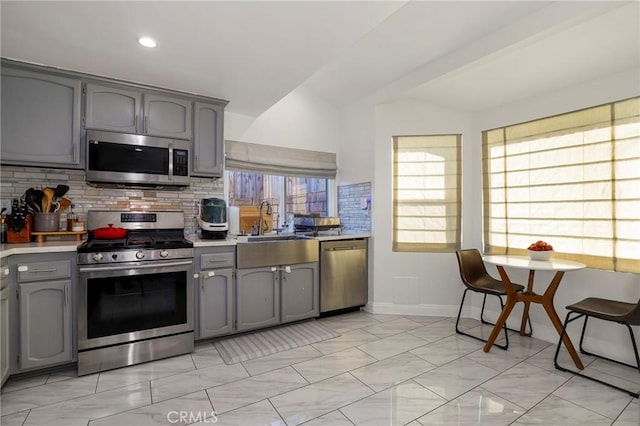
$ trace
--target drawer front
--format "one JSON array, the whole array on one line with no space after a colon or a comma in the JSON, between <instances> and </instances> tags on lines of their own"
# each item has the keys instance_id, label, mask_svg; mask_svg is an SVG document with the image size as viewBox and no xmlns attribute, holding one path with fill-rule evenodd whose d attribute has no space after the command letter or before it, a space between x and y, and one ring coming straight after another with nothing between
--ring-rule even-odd
<instances>
[{"instance_id":1,"label":"drawer front","mask_svg":"<svg viewBox=\"0 0 640 426\"><path fill-rule=\"evenodd\" d=\"M235 258L234 253L229 252L227 253L218 253L202 254L200 259L201 261L201 269L203 270L217 268L235 268Z\"/></svg>"},{"instance_id":2,"label":"drawer front","mask_svg":"<svg viewBox=\"0 0 640 426\"><path fill-rule=\"evenodd\" d=\"M44 262L32 263L23 263L17 265L17 282L26 282L46 280L51 280L61 278L69 278L71 275L71 262L68 260L63 260L59 261Z\"/></svg>"}]
</instances>

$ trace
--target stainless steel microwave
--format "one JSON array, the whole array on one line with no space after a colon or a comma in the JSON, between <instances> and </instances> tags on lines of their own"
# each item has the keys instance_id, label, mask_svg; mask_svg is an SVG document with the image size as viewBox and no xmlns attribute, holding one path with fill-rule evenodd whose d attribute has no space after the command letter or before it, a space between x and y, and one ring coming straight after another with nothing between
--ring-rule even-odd
<instances>
[{"instance_id":1,"label":"stainless steel microwave","mask_svg":"<svg viewBox=\"0 0 640 426\"><path fill-rule=\"evenodd\" d=\"M189 164L190 152L190 141L131 134L87 130L86 135L86 180L90 183L118 184L148 186L188 186L190 182Z\"/></svg>"}]
</instances>

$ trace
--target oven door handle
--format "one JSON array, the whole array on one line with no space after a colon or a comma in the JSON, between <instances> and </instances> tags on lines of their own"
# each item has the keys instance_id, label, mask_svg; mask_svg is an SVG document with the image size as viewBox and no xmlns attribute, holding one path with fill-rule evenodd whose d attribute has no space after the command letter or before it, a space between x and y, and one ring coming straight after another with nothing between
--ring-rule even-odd
<instances>
[{"instance_id":1,"label":"oven door handle","mask_svg":"<svg viewBox=\"0 0 640 426\"><path fill-rule=\"evenodd\" d=\"M99 267L83 267L79 268L79 272L89 272L123 270L140 269L144 269L165 267L182 266L191 265L194 261L177 261L179 262L156 263L149 263L142 265L113 266L112 265Z\"/></svg>"}]
</instances>

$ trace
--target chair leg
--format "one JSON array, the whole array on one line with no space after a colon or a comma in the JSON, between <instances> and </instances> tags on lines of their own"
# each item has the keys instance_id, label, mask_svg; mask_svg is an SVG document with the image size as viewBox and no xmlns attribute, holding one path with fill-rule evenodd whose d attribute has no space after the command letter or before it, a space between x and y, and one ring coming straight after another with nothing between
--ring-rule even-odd
<instances>
[{"instance_id":1,"label":"chair leg","mask_svg":"<svg viewBox=\"0 0 640 426\"><path fill-rule=\"evenodd\" d=\"M495 323L494 323L484 320L483 316L486 299L487 294L484 294L483 305L482 304L481 317L481 323L483 324L495 326ZM532 334L532 326L531 321L529 316L527 316L527 318L529 326L529 332L524 334L526 335L524 336L531 336ZM501 311L504 307L504 303L503 300L501 296L496 295L500 300L501 306ZM521 331L519 330L513 329L508 327L506 327L507 330L519 333Z\"/></svg>"},{"instance_id":2,"label":"chair leg","mask_svg":"<svg viewBox=\"0 0 640 426\"><path fill-rule=\"evenodd\" d=\"M464 332L459 329L459 322L466 294L469 289L467 288L463 293L463 295L458 314L455 327L456 333L470 337L480 341L487 342L487 340L480 337L469 334ZM504 350L508 349L509 344L506 324L504 327L505 337L506 342L505 345L500 345L494 342L494 346ZM483 318L484 307L486 299L486 292L484 295L483 305L481 313L481 323L495 325L484 321ZM502 298L499 297L501 304L502 310L504 307Z\"/></svg>"},{"instance_id":3,"label":"chair leg","mask_svg":"<svg viewBox=\"0 0 640 426\"><path fill-rule=\"evenodd\" d=\"M555 368L561 371L568 372L599 383L626 393L635 398L640 398L640 392L635 392L584 374L578 371L571 370L559 365L558 360L559 353L563 338L566 333L566 329L569 323L584 316L585 320L583 324L580 342L580 351L585 354L604 359L636 369L640 372L640 360L634 336L631 327L627 324L625 324L629 330L636 360L637 365L635 366L585 351L582 345L586 328L586 324L589 316L571 311L567 313L567 314L556 350L554 358L554 364ZM571 313L576 313L575 317L570 319Z\"/></svg>"}]
</instances>

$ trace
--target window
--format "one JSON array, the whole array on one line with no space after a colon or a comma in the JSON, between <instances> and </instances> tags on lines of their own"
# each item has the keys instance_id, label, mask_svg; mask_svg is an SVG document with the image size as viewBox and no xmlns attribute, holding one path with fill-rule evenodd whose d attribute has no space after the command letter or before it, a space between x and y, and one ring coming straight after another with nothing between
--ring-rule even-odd
<instances>
[{"instance_id":1,"label":"window","mask_svg":"<svg viewBox=\"0 0 640 426\"><path fill-rule=\"evenodd\" d=\"M593 268L640 273L640 124L640 97L627 100L483 132L484 210L484 227L485 251L492 253L524 253L530 243L541 239L553 245L558 257L581 261Z\"/></svg>"},{"instance_id":2,"label":"window","mask_svg":"<svg viewBox=\"0 0 640 426\"><path fill-rule=\"evenodd\" d=\"M393 251L431 251L435 252L454 251L460 247L461 213L460 157L461 143L461 135L429 135L425 136L398 136L393 138Z\"/></svg>"},{"instance_id":3,"label":"window","mask_svg":"<svg viewBox=\"0 0 640 426\"><path fill-rule=\"evenodd\" d=\"M283 225L288 219L291 213L309 214L314 213L324 216L328 215L327 191L328 179L282 176L270 175L257 173L234 171L227 171L227 179L229 183L229 206L258 206L262 200L268 200L272 206L273 229Z\"/></svg>"}]
</instances>

